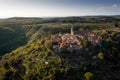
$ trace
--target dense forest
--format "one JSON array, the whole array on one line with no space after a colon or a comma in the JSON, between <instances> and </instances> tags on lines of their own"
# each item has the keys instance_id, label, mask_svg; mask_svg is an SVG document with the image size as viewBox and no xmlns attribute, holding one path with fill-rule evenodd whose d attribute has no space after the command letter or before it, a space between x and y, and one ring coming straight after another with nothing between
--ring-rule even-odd
<instances>
[{"instance_id":1,"label":"dense forest","mask_svg":"<svg viewBox=\"0 0 120 80\"><path fill-rule=\"evenodd\" d=\"M119 80L120 78L119 73L120 75L120 59L119 61L120 55L120 51L119 53L120 45L120 16L86 16L82 17L69 17L47 18L24 18L17 17L6 19L1 19L0 22L0 80ZM102 36L102 43L101 41L102 46L101 47L97 45L96 46L92 45L91 46L87 40L83 40L85 43L84 51L79 55L77 55L73 53L64 53L66 58L56 55L57 54L62 55L59 53L54 53L52 48L53 42L46 43L45 41L45 37L47 37L51 35L51 34L66 33L70 33L70 28L72 23L74 26L74 30L88 30Z\"/></svg>"}]
</instances>

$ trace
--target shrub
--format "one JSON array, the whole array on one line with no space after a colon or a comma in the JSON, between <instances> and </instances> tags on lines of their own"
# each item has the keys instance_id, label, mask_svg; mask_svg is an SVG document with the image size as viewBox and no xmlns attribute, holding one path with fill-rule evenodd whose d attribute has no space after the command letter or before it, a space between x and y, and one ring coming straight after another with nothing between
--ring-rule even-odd
<instances>
[{"instance_id":1,"label":"shrub","mask_svg":"<svg viewBox=\"0 0 120 80\"><path fill-rule=\"evenodd\" d=\"M86 72L84 75L84 76L86 79L87 80L91 80L93 77L93 73L89 72Z\"/></svg>"},{"instance_id":2,"label":"shrub","mask_svg":"<svg viewBox=\"0 0 120 80\"><path fill-rule=\"evenodd\" d=\"M103 53L98 53L98 58L101 60L103 60L104 57Z\"/></svg>"}]
</instances>

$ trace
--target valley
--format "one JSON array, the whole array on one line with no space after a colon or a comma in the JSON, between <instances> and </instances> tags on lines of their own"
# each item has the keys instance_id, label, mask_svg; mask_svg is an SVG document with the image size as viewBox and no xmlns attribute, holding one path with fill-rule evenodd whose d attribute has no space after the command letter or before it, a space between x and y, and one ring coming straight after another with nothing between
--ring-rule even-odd
<instances>
[{"instance_id":1,"label":"valley","mask_svg":"<svg viewBox=\"0 0 120 80\"><path fill-rule=\"evenodd\" d=\"M85 17L64 17L56 18L58 17L52 18L31 18L17 17L5 19L1 19L0 22L0 80L75 80L73 79L80 80L119 80L120 78L119 73L120 75L120 59L119 61L120 55L120 51L119 53L120 45L120 16L87 16Z\"/></svg>"}]
</instances>

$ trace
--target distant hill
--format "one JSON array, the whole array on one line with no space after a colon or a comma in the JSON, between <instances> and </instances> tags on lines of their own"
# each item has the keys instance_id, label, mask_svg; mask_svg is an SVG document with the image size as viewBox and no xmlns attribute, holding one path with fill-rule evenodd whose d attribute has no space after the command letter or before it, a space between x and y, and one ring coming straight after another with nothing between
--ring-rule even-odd
<instances>
[{"instance_id":1,"label":"distant hill","mask_svg":"<svg viewBox=\"0 0 120 80\"><path fill-rule=\"evenodd\" d=\"M23 45L27 44L29 41L30 43L39 38L43 38L43 37L51 34L55 34L61 32L69 32L69 28L71 23L75 25L75 29L77 29L81 28L86 29L86 28L91 30L97 28L92 28L95 27L95 26L100 28L99 29L111 27L113 27L116 22L119 23L120 23L120 19L119 15L117 16L91 16L75 17L61 17L47 18L43 18L21 17L16 17L5 19L1 19L0 22L0 54L6 54L4 53L9 52L14 49L15 49L20 46Z\"/></svg>"}]
</instances>

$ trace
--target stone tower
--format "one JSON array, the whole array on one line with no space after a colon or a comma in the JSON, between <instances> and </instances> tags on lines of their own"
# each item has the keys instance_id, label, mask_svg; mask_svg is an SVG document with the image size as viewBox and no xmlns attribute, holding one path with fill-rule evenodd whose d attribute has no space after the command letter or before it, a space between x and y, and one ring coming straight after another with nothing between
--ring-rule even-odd
<instances>
[{"instance_id":1,"label":"stone tower","mask_svg":"<svg viewBox=\"0 0 120 80\"><path fill-rule=\"evenodd\" d=\"M71 35L74 35L73 27L73 23L71 26Z\"/></svg>"}]
</instances>

